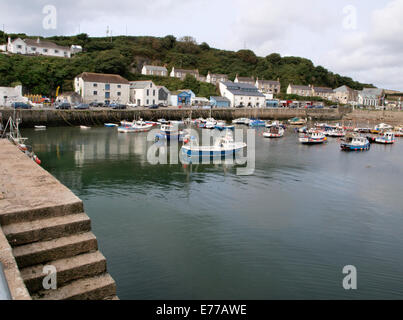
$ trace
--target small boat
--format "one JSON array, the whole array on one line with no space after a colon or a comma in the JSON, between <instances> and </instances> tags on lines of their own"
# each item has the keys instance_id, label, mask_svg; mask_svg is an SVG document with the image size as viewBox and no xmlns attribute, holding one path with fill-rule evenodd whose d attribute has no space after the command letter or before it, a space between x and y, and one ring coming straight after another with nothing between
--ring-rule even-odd
<instances>
[{"instance_id":1,"label":"small boat","mask_svg":"<svg viewBox=\"0 0 403 320\"><path fill-rule=\"evenodd\" d=\"M185 139L185 143L181 149L182 154L188 157L223 157L236 154L244 149L247 145L243 142L235 142L232 135L231 131L227 131L226 135L222 137L218 138L212 146L200 146L194 137L190 137L189 139Z\"/></svg>"},{"instance_id":2,"label":"small boat","mask_svg":"<svg viewBox=\"0 0 403 320\"><path fill-rule=\"evenodd\" d=\"M38 126L34 126L35 130L46 130L47 127L46 126L42 126L36 125Z\"/></svg>"},{"instance_id":3,"label":"small boat","mask_svg":"<svg viewBox=\"0 0 403 320\"><path fill-rule=\"evenodd\" d=\"M118 127L118 125L117 124L109 123L105 123L104 126L109 128Z\"/></svg>"},{"instance_id":4,"label":"small boat","mask_svg":"<svg viewBox=\"0 0 403 320\"><path fill-rule=\"evenodd\" d=\"M216 129L221 131L222 129L223 131L226 125L226 123L222 121L218 121L215 126L215 130Z\"/></svg>"},{"instance_id":5,"label":"small boat","mask_svg":"<svg viewBox=\"0 0 403 320\"><path fill-rule=\"evenodd\" d=\"M352 134L354 135L348 135L345 139L343 143L341 145L341 149L344 151L365 151L370 149L370 143L366 137L358 136L360 135L356 135Z\"/></svg>"},{"instance_id":6,"label":"small boat","mask_svg":"<svg viewBox=\"0 0 403 320\"><path fill-rule=\"evenodd\" d=\"M366 128L362 127L364 128L356 128L355 127L354 132L359 133L369 133L371 132L371 128Z\"/></svg>"},{"instance_id":7,"label":"small boat","mask_svg":"<svg viewBox=\"0 0 403 320\"><path fill-rule=\"evenodd\" d=\"M327 139L323 132L319 131L312 131L305 134L300 135L299 139L300 143L309 145L320 144L321 144L327 141Z\"/></svg>"},{"instance_id":8,"label":"small boat","mask_svg":"<svg viewBox=\"0 0 403 320\"><path fill-rule=\"evenodd\" d=\"M281 127L271 127L268 132L263 133L263 136L266 138L280 138L284 136L284 134L285 130Z\"/></svg>"},{"instance_id":9,"label":"small boat","mask_svg":"<svg viewBox=\"0 0 403 320\"><path fill-rule=\"evenodd\" d=\"M152 124L148 124L141 120L136 122L131 125L118 127L118 132L121 133L130 133L145 132L150 131L153 126Z\"/></svg>"},{"instance_id":10,"label":"small boat","mask_svg":"<svg viewBox=\"0 0 403 320\"><path fill-rule=\"evenodd\" d=\"M280 127L284 129L286 129L285 125L282 122L278 121L271 121L273 122L268 121L267 123L266 121L265 127L268 128L276 127Z\"/></svg>"},{"instance_id":11,"label":"small boat","mask_svg":"<svg viewBox=\"0 0 403 320\"><path fill-rule=\"evenodd\" d=\"M160 132L157 136L157 139L161 140L162 139L169 141L174 140L180 140L181 136L183 136L183 132L181 131L179 131L179 129L177 125L167 124L163 124L161 127Z\"/></svg>"},{"instance_id":12,"label":"small boat","mask_svg":"<svg viewBox=\"0 0 403 320\"><path fill-rule=\"evenodd\" d=\"M170 122L165 119L159 119L156 121L160 124L170 124L168 123Z\"/></svg>"},{"instance_id":13,"label":"small boat","mask_svg":"<svg viewBox=\"0 0 403 320\"><path fill-rule=\"evenodd\" d=\"M368 137L368 139L371 143L386 144L394 144L396 141L394 133L390 131L386 132L381 136L379 137Z\"/></svg>"},{"instance_id":14,"label":"small boat","mask_svg":"<svg viewBox=\"0 0 403 320\"><path fill-rule=\"evenodd\" d=\"M380 132L390 130L394 129L393 128L393 126L383 123L380 124L376 126L375 126L374 130Z\"/></svg>"},{"instance_id":15,"label":"small boat","mask_svg":"<svg viewBox=\"0 0 403 320\"><path fill-rule=\"evenodd\" d=\"M250 121L250 119L246 118L239 118L232 121L233 124L244 125L249 125Z\"/></svg>"},{"instance_id":16,"label":"small boat","mask_svg":"<svg viewBox=\"0 0 403 320\"><path fill-rule=\"evenodd\" d=\"M215 121L210 121L212 120L208 121L205 123L205 129L214 129L216 125L217 122Z\"/></svg>"},{"instance_id":17,"label":"small boat","mask_svg":"<svg viewBox=\"0 0 403 320\"><path fill-rule=\"evenodd\" d=\"M307 121L303 119L302 119L295 117L297 118L293 118L289 120L288 121L290 125L298 126L301 125L305 125Z\"/></svg>"},{"instance_id":18,"label":"small boat","mask_svg":"<svg viewBox=\"0 0 403 320\"><path fill-rule=\"evenodd\" d=\"M250 127L264 127L266 126L266 122L262 120L251 120L249 124Z\"/></svg>"},{"instance_id":19,"label":"small boat","mask_svg":"<svg viewBox=\"0 0 403 320\"><path fill-rule=\"evenodd\" d=\"M334 129L335 130L326 131L325 134L326 136L331 137L338 138L345 137L346 135L346 134L344 130Z\"/></svg>"},{"instance_id":20,"label":"small boat","mask_svg":"<svg viewBox=\"0 0 403 320\"><path fill-rule=\"evenodd\" d=\"M81 125L83 126L80 126L80 129L85 130L91 129L91 127L85 126Z\"/></svg>"}]
</instances>

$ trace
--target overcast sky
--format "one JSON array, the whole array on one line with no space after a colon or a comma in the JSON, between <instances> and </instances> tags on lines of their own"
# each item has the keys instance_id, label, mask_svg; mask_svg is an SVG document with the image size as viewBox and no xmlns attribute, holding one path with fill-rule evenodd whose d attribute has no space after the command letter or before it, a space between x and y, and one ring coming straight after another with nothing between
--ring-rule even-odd
<instances>
[{"instance_id":1,"label":"overcast sky","mask_svg":"<svg viewBox=\"0 0 403 320\"><path fill-rule=\"evenodd\" d=\"M84 32L92 36L105 36L108 25L115 35L139 35L162 36L172 34L178 37L186 35L194 36L198 42L206 42L217 48L235 50L246 48L254 50L261 57L277 51L283 56L293 55L309 58L317 65L321 65L334 72L353 77L356 80L374 84L379 87L392 89L403 90L403 0L341 0L337 1L323 0L156 0L149 1L139 0L28 0L0 0L0 28L4 24L6 32L14 33L19 32L31 35L71 35ZM55 6L57 13L57 22L56 29L44 29L43 22L46 15L42 12L47 5Z\"/></svg>"}]
</instances>

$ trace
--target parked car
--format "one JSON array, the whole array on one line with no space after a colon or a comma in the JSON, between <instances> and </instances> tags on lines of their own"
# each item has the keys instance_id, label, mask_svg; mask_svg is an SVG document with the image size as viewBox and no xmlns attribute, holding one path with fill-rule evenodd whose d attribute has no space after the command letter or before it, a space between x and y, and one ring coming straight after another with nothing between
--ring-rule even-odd
<instances>
[{"instance_id":1,"label":"parked car","mask_svg":"<svg viewBox=\"0 0 403 320\"><path fill-rule=\"evenodd\" d=\"M86 110L90 109L90 106L87 104L80 104L76 106L75 105L74 109L79 110Z\"/></svg>"},{"instance_id":2,"label":"parked car","mask_svg":"<svg viewBox=\"0 0 403 320\"><path fill-rule=\"evenodd\" d=\"M88 105L91 107L103 107L104 105L104 103L100 102L92 102Z\"/></svg>"},{"instance_id":3,"label":"parked car","mask_svg":"<svg viewBox=\"0 0 403 320\"><path fill-rule=\"evenodd\" d=\"M65 102L58 104L55 108L55 109L62 110L67 110L71 109L71 104L67 102Z\"/></svg>"},{"instance_id":4,"label":"parked car","mask_svg":"<svg viewBox=\"0 0 403 320\"><path fill-rule=\"evenodd\" d=\"M127 106L122 104L113 103L109 105L109 107L115 110L122 110L127 108Z\"/></svg>"},{"instance_id":5,"label":"parked car","mask_svg":"<svg viewBox=\"0 0 403 320\"><path fill-rule=\"evenodd\" d=\"M166 108L169 106L167 104L161 103L157 106L160 107Z\"/></svg>"},{"instance_id":6,"label":"parked car","mask_svg":"<svg viewBox=\"0 0 403 320\"><path fill-rule=\"evenodd\" d=\"M13 104L12 102L12 107L16 109L32 109L32 106L28 104L21 102L14 102Z\"/></svg>"},{"instance_id":7,"label":"parked car","mask_svg":"<svg viewBox=\"0 0 403 320\"><path fill-rule=\"evenodd\" d=\"M236 108L245 108L245 106L243 105L240 105L236 106Z\"/></svg>"},{"instance_id":8,"label":"parked car","mask_svg":"<svg viewBox=\"0 0 403 320\"><path fill-rule=\"evenodd\" d=\"M147 107L150 109L158 109L159 107L159 106L155 104Z\"/></svg>"}]
</instances>

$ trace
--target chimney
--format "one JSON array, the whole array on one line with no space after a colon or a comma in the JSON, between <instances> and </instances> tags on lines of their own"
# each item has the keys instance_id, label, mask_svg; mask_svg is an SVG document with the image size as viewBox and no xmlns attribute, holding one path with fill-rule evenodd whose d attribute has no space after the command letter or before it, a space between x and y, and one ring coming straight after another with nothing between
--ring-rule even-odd
<instances>
[{"instance_id":1,"label":"chimney","mask_svg":"<svg viewBox=\"0 0 403 320\"><path fill-rule=\"evenodd\" d=\"M38 36L37 41L38 45L40 42L40 38Z\"/></svg>"}]
</instances>

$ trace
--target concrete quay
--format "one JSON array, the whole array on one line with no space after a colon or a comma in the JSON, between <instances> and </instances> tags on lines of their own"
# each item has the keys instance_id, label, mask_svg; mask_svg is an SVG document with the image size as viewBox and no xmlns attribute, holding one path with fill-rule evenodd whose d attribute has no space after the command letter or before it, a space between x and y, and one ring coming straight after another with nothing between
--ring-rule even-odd
<instances>
[{"instance_id":1,"label":"concrete quay","mask_svg":"<svg viewBox=\"0 0 403 320\"><path fill-rule=\"evenodd\" d=\"M84 212L82 201L56 179L21 152L8 140L0 139L0 261L4 268L6 280L13 300L105 300L117 299L115 282L107 272L106 259L99 251L96 237L91 231L91 222L89 218ZM45 266L55 266L57 273L57 290L47 290L43 288L42 282L46 275L43 271Z\"/></svg>"}]
</instances>

